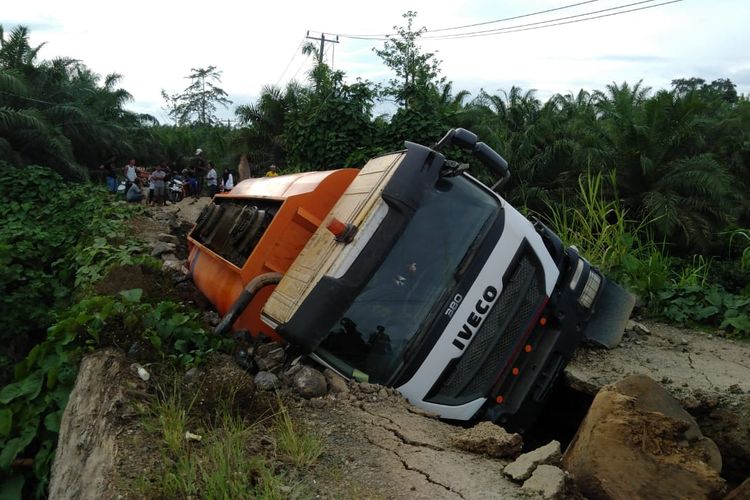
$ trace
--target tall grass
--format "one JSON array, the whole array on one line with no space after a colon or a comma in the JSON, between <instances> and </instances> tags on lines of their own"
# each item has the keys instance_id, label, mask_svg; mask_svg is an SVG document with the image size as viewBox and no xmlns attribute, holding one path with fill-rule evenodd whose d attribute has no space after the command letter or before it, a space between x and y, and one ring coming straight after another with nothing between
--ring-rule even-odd
<instances>
[{"instance_id":1,"label":"tall grass","mask_svg":"<svg viewBox=\"0 0 750 500\"><path fill-rule=\"evenodd\" d=\"M655 297L657 293L670 283L672 260L667 256L664 246L655 242L649 229L650 220L635 221L628 218L627 213L616 196L616 179L614 171L608 177L600 173L594 174L589 173L579 177L579 188L578 199L570 205L563 203L559 205L548 203L549 215L547 219L550 225L566 245L575 246L582 255L608 275L647 300ZM615 196L608 198L605 192L614 192Z\"/></svg>"}]
</instances>

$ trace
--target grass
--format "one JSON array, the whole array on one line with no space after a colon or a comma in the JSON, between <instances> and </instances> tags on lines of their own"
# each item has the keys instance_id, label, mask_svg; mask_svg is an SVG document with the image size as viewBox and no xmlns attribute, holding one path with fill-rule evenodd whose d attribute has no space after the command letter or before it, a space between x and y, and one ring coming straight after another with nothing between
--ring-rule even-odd
<instances>
[{"instance_id":1,"label":"grass","mask_svg":"<svg viewBox=\"0 0 750 500\"><path fill-rule=\"evenodd\" d=\"M578 201L572 204L549 205L549 224L566 245L572 245L579 249L580 253L608 275L649 302L671 282L673 260L666 255L664 246L655 242L648 228L651 221L634 221L628 219L627 212L616 197L608 199L604 192L607 185L616 192L615 173L607 177L600 173L590 174L580 176Z\"/></svg>"},{"instance_id":2,"label":"grass","mask_svg":"<svg viewBox=\"0 0 750 500\"><path fill-rule=\"evenodd\" d=\"M277 409L269 415L262 416L252 421L246 416L232 409L231 401L223 401L210 419L196 417L191 411L196 397L190 400L182 395L176 385L169 391L162 391L160 399L152 404L152 416L147 430L163 442L162 469L151 483L144 481L138 486L140 495L146 498L246 498L281 499L302 491L302 486L295 479L296 468L314 465L322 451L322 444L318 436L301 428L293 419L280 397L276 401ZM265 433L270 433L275 446L265 449L257 445ZM202 436L199 441L185 439L187 431Z\"/></svg>"},{"instance_id":3,"label":"grass","mask_svg":"<svg viewBox=\"0 0 750 500\"><path fill-rule=\"evenodd\" d=\"M300 467L308 466L314 464L322 452L322 446L320 438L312 433L300 430L291 417L287 409L279 399L279 408L275 416L274 423L274 433L278 450L282 452L295 466Z\"/></svg>"}]
</instances>

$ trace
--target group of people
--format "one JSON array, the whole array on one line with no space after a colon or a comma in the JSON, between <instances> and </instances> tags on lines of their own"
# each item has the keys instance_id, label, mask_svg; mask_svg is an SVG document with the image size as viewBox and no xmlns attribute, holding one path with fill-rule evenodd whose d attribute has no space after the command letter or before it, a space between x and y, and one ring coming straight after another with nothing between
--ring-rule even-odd
<instances>
[{"instance_id":1,"label":"group of people","mask_svg":"<svg viewBox=\"0 0 750 500\"><path fill-rule=\"evenodd\" d=\"M136 166L136 161L132 159L122 168L125 179L124 192L126 201L140 203L144 198L144 186L148 184L148 191L146 197L148 205L164 205L167 199L168 182L173 177L179 178L187 187L186 195L198 198L206 185L209 196L213 197L218 192L227 192L234 188L234 177L228 169L224 169L222 176L218 175L214 162L210 161L202 169L205 175L196 174L196 168L188 167L177 173L171 169L165 162L161 162L149 173L145 168ZM104 173L108 190L115 195L118 191L117 170L113 161L99 166Z\"/></svg>"}]
</instances>

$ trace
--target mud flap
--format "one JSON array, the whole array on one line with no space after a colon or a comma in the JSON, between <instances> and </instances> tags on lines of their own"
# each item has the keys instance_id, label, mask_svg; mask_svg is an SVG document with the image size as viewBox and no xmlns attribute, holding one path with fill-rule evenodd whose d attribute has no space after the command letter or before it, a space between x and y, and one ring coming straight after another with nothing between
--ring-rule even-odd
<instances>
[{"instance_id":1,"label":"mud flap","mask_svg":"<svg viewBox=\"0 0 750 500\"><path fill-rule=\"evenodd\" d=\"M617 346L622 338L627 323L635 303L635 296L614 282L606 280L605 287L596 303L594 312L584 332L584 339L591 343L611 349Z\"/></svg>"}]
</instances>

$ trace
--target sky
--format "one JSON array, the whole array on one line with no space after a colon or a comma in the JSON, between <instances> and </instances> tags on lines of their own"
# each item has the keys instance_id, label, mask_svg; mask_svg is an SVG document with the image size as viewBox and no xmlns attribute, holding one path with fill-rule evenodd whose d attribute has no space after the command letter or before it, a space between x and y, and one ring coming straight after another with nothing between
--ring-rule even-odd
<instances>
[{"instance_id":1,"label":"sky","mask_svg":"<svg viewBox=\"0 0 750 500\"><path fill-rule=\"evenodd\" d=\"M672 79L698 77L710 81L719 78L731 78L740 93L750 94L750 0L682 0L659 6L667 0L453 0L447 3L428 0L360 2L353 0L306 2L293 0L257 1L132 0L124 3L81 0L2 0L0 23L7 33L18 24L29 27L31 46L45 44L38 54L42 60L62 56L78 59L101 76L116 72L123 76L120 86L134 96L127 109L155 116L161 123L170 123L160 91L175 94L188 86L191 69L215 66L222 73L218 86L228 92L232 105L220 115L232 119L235 106L254 103L264 85L284 85L292 79L303 80L314 62L300 52L309 30L311 37L342 35L381 35L394 32L394 25L404 25L403 13L410 9L417 12L415 27L439 30L519 16L525 16L503 22L424 34L420 46L440 59L441 74L452 82L454 91L467 90L475 97L481 89L496 95L515 86L535 90L542 100L556 93L577 93L579 89L600 90L613 82L639 82L654 89L668 88ZM382 48L384 41L339 37L339 44L326 43L326 61L352 81L358 78L383 83L393 76L372 49ZM501 34L459 38L427 39L435 36L488 30L506 28ZM616 14L580 22L569 22L608 14ZM560 9L544 14L528 15L548 9ZM626 10L653 6L642 10L617 14Z\"/></svg>"}]
</instances>

